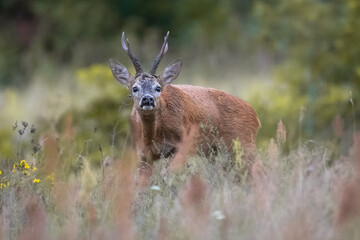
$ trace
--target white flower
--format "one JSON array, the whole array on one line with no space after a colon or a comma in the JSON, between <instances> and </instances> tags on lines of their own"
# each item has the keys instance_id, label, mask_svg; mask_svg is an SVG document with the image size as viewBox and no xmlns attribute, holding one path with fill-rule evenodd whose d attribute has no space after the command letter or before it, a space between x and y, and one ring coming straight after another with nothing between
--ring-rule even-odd
<instances>
[{"instance_id":1,"label":"white flower","mask_svg":"<svg viewBox=\"0 0 360 240\"><path fill-rule=\"evenodd\" d=\"M152 185L151 188L151 190L157 191L161 191L161 188L160 187L156 185Z\"/></svg>"},{"instance_id":2,"label":"white flower","mask_svg":"<svg viewBox=\"0 0 360 240\"><path fill-rule=\"evenodd\" d=\"M213 212L212 215L212 216L218 220L222 220L225 219L225 216L221 210L217 210Z\"/></svg>"}]
</instances>

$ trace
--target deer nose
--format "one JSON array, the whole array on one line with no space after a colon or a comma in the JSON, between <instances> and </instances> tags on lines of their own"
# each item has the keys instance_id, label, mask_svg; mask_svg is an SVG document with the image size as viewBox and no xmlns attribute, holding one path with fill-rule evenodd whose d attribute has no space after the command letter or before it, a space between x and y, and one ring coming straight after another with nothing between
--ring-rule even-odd
<instances>
[{"instance_id":1,"label":"deer nose","mask_svg":"<svg viewBox=\"0 0 360 240\"><path fill-rule=\"evenodd\" d=\"M146 106L150 106L154 107L155 105L154 98L152 96L148 95L144 96L141 100L141 107Z\"/></svg>"}]
</instances>

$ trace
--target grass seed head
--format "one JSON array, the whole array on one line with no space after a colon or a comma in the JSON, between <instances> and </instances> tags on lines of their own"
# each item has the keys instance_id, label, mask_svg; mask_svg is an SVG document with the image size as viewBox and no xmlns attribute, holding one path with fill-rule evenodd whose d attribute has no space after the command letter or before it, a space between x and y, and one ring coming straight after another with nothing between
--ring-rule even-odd
<instances>
[{"instance_id":1,"label":"grass seed head","mask_svg":"<svg viewBox=\"0 0 360 240\"><path fill-rule=\"evenodd\" d=\"M281 120L279 120L277 128L277 141L279 145L280 143L280 145L285 143L286 141L286 131L285 126Z\"/></svg>"}]
</instances>

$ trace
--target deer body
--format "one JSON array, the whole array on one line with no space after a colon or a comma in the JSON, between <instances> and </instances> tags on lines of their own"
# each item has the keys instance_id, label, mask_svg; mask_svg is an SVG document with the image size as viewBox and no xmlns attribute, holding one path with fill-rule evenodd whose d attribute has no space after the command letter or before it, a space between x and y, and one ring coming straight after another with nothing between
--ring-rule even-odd
<instances>
[{"instance_id":1,"label":"deer body","mask_svg":"<svg viewBox=\"0 0 360 240\"><path fill-rule=\"evenodd\" d=\"M131 52L128 42L126 46L123 33L122 45L132 60L137 72L135 76L131 76L123 65L111 59L110 64L114 77L132 91L134 103L131 118L131 134L139 155L141 162L151 166L152 162L160 158L178 154L180 144L190 144L191 148L186 148L188 155L194 154L199 149L205 153L215 149L220 140L230 151L234 140L239 140L243 146L244 155L248 158L253 158L256 149L255 142L257 131L260 123L253 108L246 102L225 92L210 88L187 85L173 85L169 84L178 77L183 62L179 59L170 64L161 75L155 75L155 71L160 60L167 50L167 34L162 48L149 73L144 73L138 61ZM192 137L184 143L184 136L188 135ZM190 133L195 127L196 135Z\"/></svg>"},{"instance_id":2,"label":"deer body","mask_svg":"<svg viewBox=\"0 0 360 240\"><path fill-rule=\"evenodd\" d=\"M132 134L140 156L145 160L151 155L147 161L153 161L158 159L162 156L167 157L177 152L177 149L182 140L182 136L189 130L191 126L199 126L202 124L207 124L216 130L220 139L209 139L206 130L197 134L196 139L191 143L196 147L202 146L200 150L205 151L210 151L209 147L216 148L217 140L222 140L229 150L234 139L239 140L244 148L245 154L253 154L255 149L255 141L257 130L259 124L255 112L251 106L240 99L221 91L215 89L186 85L168 85L164 89L160 98L160 109L154 114L149 116L141 114L134 107L131 118ZM195 147L191 152L195 153Z\"/></svg>"}]
</instances>

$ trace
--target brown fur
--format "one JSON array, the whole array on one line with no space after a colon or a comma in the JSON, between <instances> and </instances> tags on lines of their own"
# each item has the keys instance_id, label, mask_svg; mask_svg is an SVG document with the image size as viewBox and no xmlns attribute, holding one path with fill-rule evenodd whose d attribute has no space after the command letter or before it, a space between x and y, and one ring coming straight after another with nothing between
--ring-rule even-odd
<instances>
[{"instance_id":1,"label":"brown fur","mask_svg":"<svg viewBox=\"0 0 360 240\"><path fill-rule=\"evenodd\" d=\"M253 158L256 147L255 142L256 136L260 123L253 108L246 102L225 92L214 89L187 85L166 85L163 90L160 97L160 108L154 114L144 115L134 107L132 112L131 121L131 127L133 139L141 159L151 165L153 161L157 160L162 156L166 157L177 153L178 147L182 140L182 136L190 131L191 127L196 126L200 130L193 142L193 147L189 154L196 153L196 147L202 146L202 150L206 153L210 150L207 146L216 148L216 137L220 138L228 149L231 149L233 140L236 139L240 141L243 147L244 153L247 158ZM215 136L208 131L213 128L218 134ZM205 128L200 129L202 124L208 126L209 129Z\"/></svg>"},{"instance_id":2,"label":"brown fur","mask_svg":"<svg viewBox=\"0 0 360 240\"><path fill-rule=\"evenodd\" d=\"M141 160L141 167L145 167L151 174L151 164L160 158L175 155L174 162L183 163L187 156L196 153L197 148L207 155L219 146L223 145L231 151L233 140L240 140L243 150L245 162L248 170L256 152L255 139L260 123L253 108L247 103L240 99L215 89L186 85L170 85L178 76L182 67L182 59L177 59L168 65L161 75L156 75L156 69L168 48L167 43L169 32L166 33L163 44L150 69L149 73L144 72L138 60L132 52L128 41L125 42L125 33L122 34L122 46L131 59L136 70L135 77L129 73L125 66L113 59L109 60L111 70L116 80L128 88L132 93L134 104L131 119L131 126L132 136Z\"/></svg>"}]
</instances>

